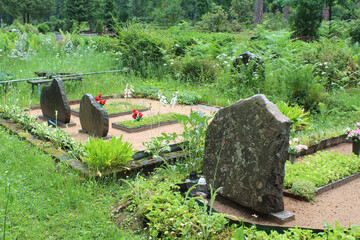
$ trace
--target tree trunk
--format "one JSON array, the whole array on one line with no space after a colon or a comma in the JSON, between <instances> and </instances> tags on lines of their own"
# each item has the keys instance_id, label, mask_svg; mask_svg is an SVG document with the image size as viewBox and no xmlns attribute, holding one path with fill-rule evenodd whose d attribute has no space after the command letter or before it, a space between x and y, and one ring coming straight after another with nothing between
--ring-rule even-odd
<instances>
[{"instance_id":1,"label":"tree trunk","mask_svg":"<svg viewBox=\"0 0 360 240\"><path fill-rule=\"evenodd\" d=\"M254 22L255 26L257 24L261 24L263 20L263 0L255 0L255 4L254 9L255 9L254 16Z\"/></svg>"},{"instance_id":2,"label":"tree trunk","mask_svg":"<svg viewBox=\"0 0 360 240\"><path fill-rule=\"evenodd\" d=\"M193 15L192 26L196 26L195 25L197 18L197 11L198 13L197 8L197 1L193 1L193 10L194 8Z\"/></svg>"},{"instance_id":3,"label":"tree trunk","mask_svg":"<svg viewBox=\"0 0 360 240\"><path fill-rule=\"evenodd\" d=\"M330 13L329 8L325 7L322 9L323 20L324 18L325 21L329 21L330 19Z\"/></svg>"},{"instance_id":4,"label":"tree trunk","mask_svg":"<svg viewBox=\"0 0 360 240\"><path fill-rule=\"evenodd\" d=\"M287 5L285 6L283 12L284 10L284 19L287 20L290 14L290 7Z\"/></svg>"}]
</instances>

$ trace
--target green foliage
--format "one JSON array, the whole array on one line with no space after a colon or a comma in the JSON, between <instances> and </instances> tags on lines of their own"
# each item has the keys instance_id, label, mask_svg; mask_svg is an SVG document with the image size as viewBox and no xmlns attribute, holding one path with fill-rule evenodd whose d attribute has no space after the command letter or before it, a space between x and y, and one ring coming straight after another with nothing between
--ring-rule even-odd
<instances>
[{"instance_id":1,"label":"green foliage","mask_svg":"<svg viewBox=\"0 0 360 240\"><path fill-rule=\"evenodd\" d=\"M171 66L171 70L174 76L180 79L185 82L198 83L209 83L214 82L219 75L221 71L220 65L219 67L214 60L205 59L201 59L193 57L189 57L182 60L181 62L177 61Z\"/></svg>"},{"instance_id":2,"label":"green foliage","mask_svg":"<svg viewBox=\"0 0 360 240\"><path fill-rule=\"evenodd\" d=\"M169 145L170 141L167 139L163 137L151 137L151 141L149 142L143 142L143 144L147 149L144 151L149 154L155 158L159 158L164 152L172 150L171 149Z\"/></svg>"},{"instance_id":3,"label":"green foliage","mask_svg":"<svg viewBox=\"0 0 360 240\"><path fill-rule=\"evenodd\" d=\"M175 238L188 239L209 239L215 236L224 229L225 225L228 221L222 214L216 213L209 211L207 205L201 206L196 202L194 198L186 199L180 193L171 191L177 187L168 177L166 181L161 181L158 177L148 180L138 176L133 183L126 181L130 186L131 190L126 195L127 200L132 202L128 209L136 212L148 222L149 230L149 235L154 238L171 239ZM216 192L212 195L215 200Z\"/></svg>"},{"instance_id":4,"label":"green foliage","mask_svg":"<svg viewBox=\"0 0 360 240\"><path fill-rule=\"evenodd\" d=\"M96 33L103 33L104 31L104 26L101 20L97 20L94 30Z\"/></svg>"},{"instance_id":5,"label":"green foliage","mask_svg":"<svg viewBox=\"0 0 360 240\"><path fill-rule=\"evenodd\" d=\"M39 32L45 34L50 31L50 27L45 23L42 23L37 26Z\"/></svg>"},{"instance_id":6,"label":"green foliage","mask_svg":"<svg viewBox=\"0 0 360 240\"><path fill-rule=\"evenodd\" d=\"M311 113L307 112L304 112L306 111L297 105L299 104L295 104L295 106L291 106L284 102L281 101L276 103L276 104L280 111L281 112L291 120L291 132L294 133L297 131L305 130L309 125L310 124L309 119L309 117L305 117Z\"/></svg>"},{"instance_id":7,"label":"green foliage","mask_svg":"<svg viewBox=\"0 0 360 240\"><path fill-rule=\"evenodd\" d=\"M186 154L185 155L189 158L188 160L193 166L196 171L200 171L202 164L202 158L204 151L205 139L206 135L206 131L208 127L210 119L212 119L212 116L208 116L202 111L199 112L191 110L190 115L184 115L176 114L174 117L182 126L184 128L184 132L180 135L184 143L182 147Z\"/></svg>"},{"instance_id":8,"label":"green foliage","mask_svg":"<svg viewBox=\"0 0 360 240\"><path fill-rule=\"evenodd\" d=\"M315 197L317 188L315 186L313 182L306 180L295 180L290 189L290 191L294 194L299 196L303 196L307 201L315 201Z\"/></svg>"},{"instance_id":9,"label":"green foliage","mask_svg":"<svg viewBox=\"0 0 360 240\"><path fill-rule=\"evenodd\" d=\"M227 20L228 16L226 12L224 11L222 7L213 3L211 7L211 12L206 13L202 16L202 20L199 24L202 28L208 30L212 32L223 32L229 30L227 26Z\"/></svg>"},{"instance_id":10,"label":"green foliage","mask_svg":"<svg viewBox=\"0 0 360 240\"><path fill-rule=\"evenodd\" d=\"M322 85L318 81L318 80L314 75L314 67L310 65L305 65L297 67L293 66L291 68L287 68L283 76L285 82L288 90L288 94L287 99L290 102L294 102L302 106L307 110L311 109L315 109L320 102L324 101L326 94Z\"/></svg>"},{"instance_id":11,"label":"green foliage","mask_svg":"<svg viewBox=\"0 0 360 240\"><path fill-rule=\"evenodd\" d=\"M98 172L105 171L103 170L125 167L126 163L132 160L132 156L135 152L131 143L122 141L122 134L119 138L115 137L111 137L109 141L105 141L101 139L97 138L91 138L84 144L85 156L81 159L88 165L90 170L94 170Z\"/></svg>"},{"instance_id":12,"label":"green foliage","mask_svg":"<svg viewBox=\"0 0 360 240\"><path fill-rule=\"evenodd\" d=\"M315 187L319 187L351 175L360 171L360 163L357 156L353 154L349 156L341 153L336 153L332 151L322 151L324 152L319 152L312 156L306 157L303 161L295 163L294 165L290 164L286 166L285 172L284 187L287 188L291 188L296 181L309 181L314 184Z\"/></svg>"},{"instance_id":13,"label":"green foliage","mask_svg":"<svg viewBox=\"0 0 360 240\"><path fill-rule=\"evenodd\" d=\"M121 53L121 59L124 66L129 68L141 75L147 75L147 68L156 68L164 64L165 51L162 51L165 47L164 39L160 36L152 32L150 28L138 23L129 23L123 27L117 27L118 38L119 42L119 50Z\"/></svg>"},{"instance_id":14,"label":"green foliage","mask_svg":"<svg viewBox=\"0 0 360 240\"><path fill-rule=\"evenodd\" d=\"M253 23L254 9L254 1L252 0L232 0L231 3L230 14L231 18L238 22L244 22L245 24L249 24Z\"/></svg>"},{"instance_id":15,"label":"green foliage","mask_svg":"<svg viewBox=\"0 0 360 240\"><path fill-rule=\"evenodd\" d=\"M295 9L295 11L289 17L291 29L294 31L294 36L302 39L307 40L317 39L318 33L318 28L320 27L322 19L322 10L323 4L322 0L295 0L290 2Z\"/></svg>"},{"instance_id":16,"label":"green foliage","mask_svg":"<svg viewBox=\"0 0 360 240\"><path fill-rule=\"evenodd\" d=\"M353 42L360 42L360 20L357 20L352 26L350 30L349 34Z\"/></svg>"}]
</instances>

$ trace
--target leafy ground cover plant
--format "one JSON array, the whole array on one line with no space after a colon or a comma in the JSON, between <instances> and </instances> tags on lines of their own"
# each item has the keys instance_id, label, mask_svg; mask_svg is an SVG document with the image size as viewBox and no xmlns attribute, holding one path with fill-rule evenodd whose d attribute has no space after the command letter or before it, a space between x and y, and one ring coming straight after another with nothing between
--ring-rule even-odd
<instances>
[{"instance_id":1,"label":"leafy ground cover plant","mask_svg":"<svg viewBox=\"0 0 360 240\"><path fill-rule=\"evenodd\" d=\"M174 113L167 113L165 114L159 114L149 117L143 117L141 121L127 120L119 122L117 123L128 127L134 127L152 124L174 120Z\"/></svg>"},{"instance_id":2,"label":"leafy ground cover plant","mask_svg":"<svg viewBox=\"0 0 360 240\"><path fill-rule=\"evenodd\" d=\"M143 144L147 149L146 148L145 152L151 155L155 158L161 157L162 154L167 151L170 151L171 149L169 145L170 142L169 139L167 139L163 137L151 137L151 141L149 142L143 142Z\"/></svg>"},{"instance_id":3,"label":"leafy ground cover plant","mask_svg":"<svg viewBox=\"0 0 360 240\"><path fill-rule=\"evenodd\" d=\"M122 134L119 138L115 137L111 137L109 141L105 141L101 139L97 138L90 138L84 145L84 155L82 159L89 166L90 170L94 170L101 174L101 172L107 169L120 168L124 168L126 163L132 160L132 156L135 152L131 143L122 141Z\"/></svg>"},{"instance_id":4,"label":"leafy ground cover plant","mask_svg":"<svg viewBox=\"0 0 360 240\"><path fill-rule=\"evenodd\" d=\"M305 157L303 161L293 164L287 164L285 170L284 189L297 189L296 192L303 193L305 192L298 189L303 187L305 185L312 185L316 187L319 187L351 175L356 173L360 171L360 163L358 158L355 154L349 155L342 154L340 153L336 153L332 151L322 151L324 152L319 152L312 156ZM305 197L311 195L309 191Z\"/></svg>"}]
</instances>

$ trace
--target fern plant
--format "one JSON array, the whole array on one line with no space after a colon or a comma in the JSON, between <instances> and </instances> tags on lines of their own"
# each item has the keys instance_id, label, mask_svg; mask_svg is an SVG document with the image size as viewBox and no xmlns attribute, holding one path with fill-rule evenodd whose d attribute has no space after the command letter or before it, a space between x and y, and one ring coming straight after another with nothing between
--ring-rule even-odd
<instances>
[{"instance_id":1,"label":"fern plant","mask_svg":"<svg viewBox=\"0 0 360 240\"><path fill-rule=\"evenodd\" d=\"M304 130L310 125L309 116L308 118L309 112L305 112L305 110L301 108L298 104L295 104L295 106L290 106L286 103L282 101L276 103L277 106L281 112L291 120L291 132L294 133L295 131L299 131Z\"/></svg>"}]
</instances>

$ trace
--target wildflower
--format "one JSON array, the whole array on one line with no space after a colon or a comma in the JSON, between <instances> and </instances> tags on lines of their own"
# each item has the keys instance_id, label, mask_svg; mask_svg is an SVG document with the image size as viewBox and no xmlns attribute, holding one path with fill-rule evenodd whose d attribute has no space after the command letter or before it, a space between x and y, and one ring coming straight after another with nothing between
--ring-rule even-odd
<instances>
[{"instance_id":1,"label":"wildflower","mask_svg":"<svg viewBox=\"0 0 360 240\"><path fill-rule=\"evenodd\" d=\"M126 84L126 87L124 91L124 96L125 100L127 97L131 97L131 94L134 92L133 87L133 85L132 87L131 85L129 89L129 84Z\"/></svg>"},{"instance_id":2,"label":"wildflower","mask_svg":"<svg viewBox=\"0 0 360 240\"><path fill-rule=\"evenodd\" d=\"M164 106L162 107L166 107L167 102L168 103L165 96L162 95L160 99L160 103Z\"/></svg>"},{"instance_id":3,"label":"wildflower","mask_svg":"<svg viewBox=\"0 0 360 240\"><path fill-rule=\"evenodd\" d=\"M297 138L293 138L293 142L299 142L299 139Z\"/></svg>"},{"instance_id":4,"label":"wildflower","mask_svg":"<svg viewBox=\"0 0 360 240\"><path fill-rule=\"evenodd\" d=\"M177 101L177 98L178 92L175 92L172 99L171 98L170 107L176 106L175 105Z\"/></svg>"},{"instance_id":5,"label":"wildflower","mask_svg":"<svg viewBox=\"0 0 360 240\"><path fill-rule=\"evenodd\" d=\"M252 217L257 218L258 218L258 215L254 214L252 214Z\"/></svg>"}]
</instances>

